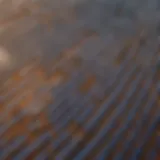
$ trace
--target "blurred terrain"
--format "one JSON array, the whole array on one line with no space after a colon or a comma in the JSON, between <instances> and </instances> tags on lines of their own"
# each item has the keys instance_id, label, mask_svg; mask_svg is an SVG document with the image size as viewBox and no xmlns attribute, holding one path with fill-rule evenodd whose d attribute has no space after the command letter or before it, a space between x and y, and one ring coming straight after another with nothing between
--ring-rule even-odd
<instances>
[{"instance_id":1,"label":"blurred terrain","mask_svg":"<svg viewBox=\"0 0 160 160\"><path fill-rule=\"evenodd\" d=\"M47 63L51 56L56 57L58 53L74 45L81 38L82 34L86 30L93 30L99 35L99 39L106 44L110 43L118 49L118 45L121 46L124 41L136 34L140 30L147 30L147 33L150 34L151 38L157 38L159 31L159 16L158 1L154 0L150 1L125 1L116 0L112 1L106 0L102 0L98 1L94 0L66 0L68 1L61 0L57 1L55 0L51 1L49 0L45 1L39 0L35 1L17 0L19 1L3 0L1 3L1 13L1 37L0 41L1 45L7 49L19 63L16 63L16 65L32 56L36 54L41 54L45 55ZM108 49L113 50L113 47L108 47ZM94 55L87 53L89 57Z\"/></svg>"},{"instance_id":2,"label":"blurred terrain","mask_svg":"<svg viewBox=\"0 0 160 160\"><path fill-rule=\"evenodd\" d=\"M158 142L159 134L158 124L160 115L159 98L159 90L160 70L159 66L160 20L159 16L160 12L160 2L156 0L62 0L35 0L37 1L25 0L4 0L0 2L0 64L4 59L2 52L10 56L6 58L7 65L0 65L0 103L1 107L0 126L0 159L35 159L42 160L46 159L69 160L95 159L99 160L142 159L156 159L159 152Z\"/></svg>"}]
</instances>

